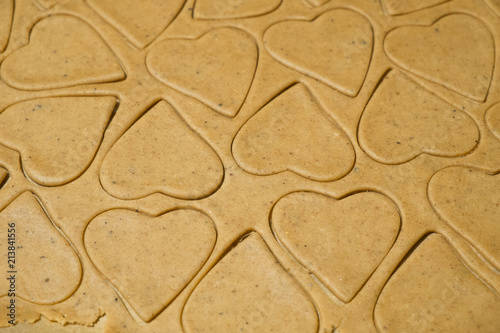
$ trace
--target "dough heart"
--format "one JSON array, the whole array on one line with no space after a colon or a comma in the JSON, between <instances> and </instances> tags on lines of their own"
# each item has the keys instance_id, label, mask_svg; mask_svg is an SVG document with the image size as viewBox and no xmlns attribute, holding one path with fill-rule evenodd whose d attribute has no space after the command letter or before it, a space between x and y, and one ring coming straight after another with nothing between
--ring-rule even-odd
<instances>
[{"instance_id":1,"label":"dough heart","mask_svg":"<svg viewBox=\"0 0 500 333\"><path fill-rule=\"evenodd\" d=\"M341 178L349 172L354 164L355 156L354 149L345 133L324 113L319 104L303 84L296 84L267 104L245 123L234 139L232 150L235 161L245 170L256 175L270 175L285 171L292 171L304 177L319 181L331 181Z\"/></svg>"},{"instance_id":2,"label":"dough heart","mask_svg":"<svg viewBox=\"0 0 500 333\"><path fill-rule=\"evenodd\" d=\"M87 96L83 97L61 97L43 98L17 103L0 113L0 142L20 152L23 170L33 181L46 186L55 186L65 184L79 177L88 167L92 161L99 147L107 125L117 103L116 97L108 96L102 96L94 97Z\"/></svg>"},{"instance_id":3,"label":"dough heart","mask_svg":"<svg viewBox=\"0 0 500 333\"><path fill-rule=\"evenodd\" d=\"M148 322L155 318L183 289L202 267L212 252L216 239L216 230L210 218L197 210L187 209L174 210L157 217L122 209L108 211L99 215L90 222L84 234L84 242L87 253L94 264L111 284L115 286L124 298L144 321Z\"/></svg>"},{"instance_id":4,"label":"dough heart","mask_svg":"<svg viewBox=\"0 0 500 333\"><path fill-rule=\"evenodd\" d=\"M102 185L107 192L120 199L138 199L158 192L184 199L198 199L212 194L220 185L223 177L223 166L218 156L197 134L192 131L168 103L161 101L144 114L114 145L107 154L102 164L100 176Z\"/></svg>"},{"instance_id":5,"label":"dough heart","mask_svg":"<svg viewBox=\"0 0 500 333\"><path fill-rule=\"evenodd\" d=\"M164 41L154 46L147 56L146 61L147 66L152 75L162 82L200 101L224 115L234 117L239 110L246 97L253 79L257 63L258 50L255 42L252 37L242 30L234 28L219 28L208 32L196 40L182 39L173 39Z\"/></svg>"},{"instance_id":6,"label":"dough heart","mask_svg":"<svg viewBox=\"0 0 500 333\"><path fill-rule=\"evenodd\" d=\"M284 197L277 202L271 213L271 226L276 236L283 245L302 265L308 269L338 297L344 302L349 302L357 293L382 261L392 246L398 234L400 226L400 216L394 204L384 196L373 192L366 192L354 194L345 198L338 200L313 192L294 192Z\"/></svg>"},{"instance_id":7,"label":"dough heart","mask_svg":"<svg viewBox=\"0 0 500 333\"><path fill-rule=\"evenodd\" d=\"M266 49L275 59L283 64L317 80L351 97L356 96L362 85L370 63L373 46L373 35L372 28L368 20L361 15L353 11L345 9L338 9L326 12L312 21L283 21L272 26L264 33L264 41Z\"/></svg>"},{"instance_id":8,"label":"dough heart","mask_svg":"<svg viewBox=\"0 0 500 333\"><path fill-rule=\"evenodd\" d=\"M481 20L468 15L462 14L452 14L442 18L430 26L409 26L397 28L388 33L385 39L384 46L387 55L400 67L426 79L444 86L459 94L478 102L485 101L489 88L493 72L495 57L494 41L491 33Z\"/></svg>"},{"instance_id":9,"label":"dough heart","mask_svg":"<svg viewBox=\"0 0 500 333\"><path fill-rule=\"evenodd\" d=\"M36 24L33 29L30 36L30 43L9 55L2 64L0 71L2 77L6 83L18 89L27 90L39 90L65 87L84 84L98 83L116 81L124 79L125 75L113 54L97 33L89 26L81 20L71 16L61 15L47 17Z\"/></svg>"},{"instance_id":10,"label":"dough heart","mask_svg":"<svg viewBox=\"0 0 500 333\"><path fill-rule=\"evenodd\" d=\"M397 164L406 162L423 153L448 157L465 155L471 151L477 146L479 139L479 131L473 119L461 110L456 108L420 86L399 71L391 71L384 77L365 108L359 124L358 136L360 145L368 155L380 162L390 164Z\"/></svg>"}]
</instances>

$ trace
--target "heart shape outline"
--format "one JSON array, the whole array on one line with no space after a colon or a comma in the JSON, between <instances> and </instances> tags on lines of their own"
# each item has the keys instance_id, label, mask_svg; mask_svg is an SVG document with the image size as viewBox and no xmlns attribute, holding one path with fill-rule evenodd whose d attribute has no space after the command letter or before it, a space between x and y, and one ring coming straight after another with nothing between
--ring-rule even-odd
<instances>
[{"instance_id":1,"label":"heart shape outline","mask_svg":"<svg viewBox=\"0 0 500 333\"><path fill-rule=\"evenodd\" d=\"M20 163L26 177L38 184L44 186L60 186L75 180L85 173L94 160L108 126L119 105L119 101L115 96L107 95L93 95L91 96L62 96L38 98L19 102L12 105L0 113L0 141L6 146L17 151L20 155ZM3 121L5 117L9 117L7 121Z\"/></svg>"},{"instance_id":2,"label":"heart shape outline","mask_svg":"<svg viewBox=\"0 0 500 333\"><path fill-rule=\"evenodd\" d=\"M482 104L487 98L494 72L495 64L495 44L493 35L482 20L467 14L459 14L448 14L436 20L430 25L414 25L397 27L387 33L384 39L384 50L389 59L403 69L432 82L440 85L462 96ZM426 63L418 63L422 59L426 59ZM398 47L402 42L406 47ZM422 33L411 33L417 31Z\"/></svg>"},{"instance_id":3,"label":"heart shape outline","mask_svg":"<svg viewBox=\"0 0 500 333\"><path fill-rule=\"evenodd\" d=\"M393 247L399 235L402 221L399 210L392 200L380 193L371 191L351 193L338 198L314 191L296 191L281 197L272 207L269 216L269 225L277 242L296 260L340 300L345 303L349 303L363 287ZM373 211L378 218L384 218L387 222L382 221L374 227L365 222L374 218ZM359 217L353 218L355 212L359 213ZM313 217L322 219L316 223ZM359 203L362 208L355 210ZM348 242L348 246L341 242ZM373 235L375 230L378 234Z\"/></svg>"},{"instance_id":4,"label":"heart shape outline","mask_svg":"<svg viewBox=\"0 0 500 333\"><path fill-rule=\"evenodd\" d=\"M9 54L0 66L0 74L5 83L17 89L24 90L41 90L63 88L87 84L92 84L121 81L125 79L126 75L116 56L96 30L83 20L75 16L64 14L59 14L44 18L36 23L31 30L29 43ZM41 52L34 52L39 46L43 47ZM20 66L23 70L19 71Z\"/></svg>"},{"instance_id":5,"label":"heart shape outline","mask_svg":"<svg viewBox=\"0 0 500 333\"><path fill-rule=\"evenodd\" d=\"M356 97L363 85L370 66L373 51L374 35L372 26L368 19L359 13L350 9L339 8L327 11L310 21L302 20L292 20L275 23L265 30L263 38L266 50L274 59L283 65L309 77L313 78L326 85L350 97ZM311 44L311 36L319 39ZM339 38L332 43L333 36ZM285 36L293 36L291 40ZM318 54L325 55L321 58ZM304 52L305 48L310 52Z\"/></svg>"},{"instance_id":6,"label":"heart shape outline","mask_svg":"<svg viewBox=\"0 0 500 333\"><path fill-rule=\"evenodd\" d=\"M187 123L173 106L164 100L161 100L151 106L117 139L109 150L101 163L99 177L103 189L110 195L118 199L127 200L141 199L155 193L159 193L185 200L198 200L209 196L216 192L222 185L225 173L222 161L212 146ZM193 155L188 159L185 155L189 153Z\"/></svg>"},{"instance_id":7,"label":"heart shape outline","mask_svg":"<svg viewBox=\"0 0 500 333\"><path fill-rule=\"evenodd\" d=\"M128 304L141 319L147 323L152 321L166 309L195 277L205 264L212 253L218 238L217 229L212 219L202 211L192 208L175 208L156 216L152 216L132 210L123 208L109 210L97 215L86 225L83 237L84 248L89 259L100 274L118 293L121 299ZM184 258L182 262L175 263L170 257L175 250L181 251ZM160 274L151 267L158 267L158 262L163 263L159 267L164 269L168 266L172 271L164 271ZM204 242L200 242L192 235L198 232L197 236L207 236ZM163 236L164 230L171 232L172 225L176 223L180 225L174 227L175 232ZM143 275L133 276L138 273L149 272L146 284ZM109 247L105 257L98 247ZM191 258L193 262L191 266L185 265L184 260ZM141 235L149 240L145 243L136 235ZM200 262L192 258L194 255L204 258ZM166 240L171 238L178 242L178 246ZM122 262L134 259L130 265ZM127 249L134 248L138 248L127 254ZM185 240L191 240L189 248ZM195 223L199 224L197 228L192 228ZM162 251L164 256L160 256L158 251ZM146 227L151 227L152 231L148 231ZM106 237L99 241L99 236ZM117 246L124 242L125 246Z\"/></svg>"},{"instance_id":8,"label":"heart shape outline","mask_svg":"<svg viewBox=\"0 0 500 333\"><path fill-rule=\"evenodd\" d=\"M244 30L232 27L222 27L210 30L197 38L191 39L178 38L165 40L155 45L148 53L146 57L146 66L151 75L164 84L182 93L195 99L224 116L232 118L238 113L246 99L252 85L258 65L258 48L256 40ZM173 58L165 62L165 54Z\"/></svg>"},{"instance_id":9,"label":"heart shape outline","mask_svg":"<svg viewBox=\"0 0 500 333\"><path fill-rule=\"evenodd\" d=\"M278 174L287 171L292 172L302 177L316 181L326 182L340 179L349 173L354 166L356 155L352 144L348 136L332 117L326 112L320 103L303 83L295 83L276 96L262 107L244 123L234 137L231 147L232 154L235 161L243 170L252 174L263 176ZM287 138L295 143L291 145Z\"/></svg>"},{"instance_id":10,"label":"heart shape outline","mask_svg":"<svg viewBox=\"0 0 500 333\"><path fill-rule=\"evenodd\" d=\"M383 75L366 104L360 117L357 129L357 138L359 146L371 159L384 164L400 164L408 162L423 154L442 157L454 157L466 155L473 151L479 143L480 135L478 127L474 119L465 112L455 107L418 84L401 71L391 69ZM379 124L385 125L384 130L379 129ZM429 133L424 133L430 129L434 129ZM416 129L420 131L411 132Z\"/></svg>"}]
</instances>

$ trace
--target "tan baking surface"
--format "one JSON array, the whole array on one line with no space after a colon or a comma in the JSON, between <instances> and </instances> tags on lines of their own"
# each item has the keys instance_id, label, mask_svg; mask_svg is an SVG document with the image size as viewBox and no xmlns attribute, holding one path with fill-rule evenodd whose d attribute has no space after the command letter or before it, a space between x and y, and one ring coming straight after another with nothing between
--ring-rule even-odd
<instances>
[{"instance_id":1,"label":"tan baking surface","mask_svg":"<svg viewBox=\"0 0 500 333\"><path fill-rule=\"evenodd\" d=\"M500 4L499 0L144 0L3 0L0 9L0 332L188 332L500 332L500 36ZM8 236L11 223L16 224L16 298L9 297ZM7 307L15 299L17 325L10 327Z\"/></svg>"}]
</instances>

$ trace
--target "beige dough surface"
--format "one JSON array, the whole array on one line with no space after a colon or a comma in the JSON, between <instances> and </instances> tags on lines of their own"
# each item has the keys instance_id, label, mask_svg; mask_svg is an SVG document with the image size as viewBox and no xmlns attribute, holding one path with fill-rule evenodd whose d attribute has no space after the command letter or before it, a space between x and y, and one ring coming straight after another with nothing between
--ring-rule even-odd
<instances>
[{"instance_id":1,"label":"beige dough surface","mask_svg":"<svg viewBox=\"0 0 500 333\"><path fill-rule=\"evenodd\" d=\"M0 332L27 332L160 333L235 332L331 333L336 332L500 332L500 49L500 0L4 0L0 2Z\"/></svg>"}]
</instances>

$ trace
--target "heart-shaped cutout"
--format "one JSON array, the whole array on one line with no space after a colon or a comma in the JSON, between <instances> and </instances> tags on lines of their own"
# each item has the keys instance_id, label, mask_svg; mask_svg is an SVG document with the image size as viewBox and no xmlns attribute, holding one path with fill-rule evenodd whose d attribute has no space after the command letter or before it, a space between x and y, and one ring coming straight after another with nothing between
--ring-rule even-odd
<instances>
[{"instance_id":1,"label":"heart-shaped cutout","mask_svg":"<svg viewBox=\"0 0 500 333\"><path fill-rule=\"evenodd\" d=\"M197 0L193 12L193 17L199 19L220 19L243 18L259 16L272 12L281 4L282 0L206 0Z\"/></svg>"},{"instance_id":2,"label":"heart-shaped cutout","mask_svg":"<svg viewBox=\"0 0 500 333\"><path fill-rule=\"evenodd\" d=\"M4 51L9 39L11 28L14 10L14 0L5 0L0 7L0 54Z\"/></svg>"},{"instance_id":3,"label":"heart-shaped cutout","mask_svg":"<svg viewBox=\"0 0 500 333\"><path fill-rule=\"evenodd\" d=\"M385 11L390 15L400 15L409 13L438 5L450 1L448 0L426 0L412 1L390 0L382 0L382 4Z\"/></svg>"},{"instance_id":4,"label":"heart-shaped cutout","mask_svg":"<svg viewBox=\"0 0 500 333\"><path fill-rule=\"evenodd\" d=\"M144 321L151 322L179 294L203 266L213 250L216 239L216 230L211 219L199 211L191 209L174 210L157 217L122 209L116 209L100 214L89 223L84 233L84 244L89 257L104 277L119 291L121 295Z\"/></svg>"},{"instance_id":5,"label":"heart-shaped cutout","mask_svg":"<svg viewBox=\"0 0 500 333\"><path fill-rule=\"evenodd\" d=\"M500 103L497 103L497 104L491 107L487 112L485 117L485 121L488 127L497 139L500 140Z\"/></svg>"},{"instance_id":6,"label":"heart-shaped cutout","mask_svg":"<svg viewBox=\"0 0 500 333\"><path fill-rule=\"evenodd\" d=\"M65 15L48 16L36 24L33 29L30 36L30 43L9 55L2 64L0 73L4 81L15 88L25 90L39 90L66 87L76 85L116 81L124 79L125 75L112 52L99 36L89 25L74 17Z\"/></svg>"},{"instance_id":7,"label":"heart-shaped cutout","mask_svg":"<svg viewBox=\"0 0 500 333\"><path fill-rule=\"evenodd\" d=\"M101 142L104 132L117 103L116 98L111 96L89 97L65 97L43 98L18 103L11 106L0 114L0 142L5 145L20 152L23 169L30 178L41 185L54 186L65 184L80 176L88 167L92 161Z\"/></svg>"},{"instance_id":8,"label":"heart-shaped cutout","mask_svg":"<svg viewBox=\"0 0 500 333\"><path fill-rule=\"evenodd\" d=\"M379 332L479 332L500 332L500 321L498 317L500 310L500 299L493 289L482 282L463 262L443 237L437 234L431 234L421 242L415 250L408 255L395 272L384 287L377 301L374 312L374 320Z\"/></svg>"},{"instance_id":9,"label":"heart-shaped cutout","mask_svg":"<svg viewBox=\"0 0 500 333\"><path fill-rule=\"evenodd\" d=\"M382 163L391 164L397 164L406 162L423 153L432 155L449 157L465 155L471 151L477 146L479 139L479 131L473 119L464 112L456 108L420 86L399 71L391 71L384 77L369 101L364 111L359 124L358 136L360 145L370 157Z\"/></svg>"},{"instance_id":10,"label":"heart-shaped cutout","mask_svg":"<svg viewBox=\"0 0 500 333\"><path fill-rule=\"evenodd\" d=\"M90 7L106 20L131 42L135 46L139 48L143 48L150 44L175 18L183 7L185 0L168 0L164 1L152 0L143 0L139 1L133 0L122 0L118 1L112 0L86 0Z\"/></svg>"},{"instance_id":11,"label":"heart-shaped cutout","mask_svg":"<svg viewBox=\"0 0 500 333\"><path fill-rule=\"evenodd\" d=\"M34 195L30 192L24 192L0 212L0 229L3 236L0 240L0 247L6 251L0 264L0 268L7 276L14 275L14 280L10 281L5 278L0 279L0 297L5 296L10 288L10 283L14 282L14 288L15 296L28 302L40 304L54 304L64 300L74 293L79 284L82 277L82 269L79 257L60 230L55 227Z\"/></svg>"},{"instance_id":12,"label":"heart-shaped cutout","mask_svg":"<svg viewBox=\"0 0 500 333\"><path fill-rule=\"evenodd\" d=\"M270 175L286 171L292 171L304 177L319 181L330 181L338 179L346 175L351 169L354 163L355 157L354 149L345 133L325 114L320 105L303 84L296 84L267 104L245 123L235 137L232 148L233 155L236 161L244 170L257 175Z\"/></svg>"},{"instance_id":13,"label":"heart-shaped cutout","mask_svg":"<svg viewBox=\"0 0 500 333\"><path fill-rule=\"evenodd\" d=\"M213 267L196 287L187 301L182 314L183 327L186 333L197 332L271 332L278 333L299 332L310 333L318 331L318 316L315 308L311 300L303 289L279 263L259 234L253 232L240 238L230 247L230 251Z\"/></svg>"},{"instance_id":14,"label":"heart-shaped cutout","mask_svg":"<svg viewBox=\"0 0 500 333\"><path fill-rule=\"evenodd\" d=\"M107 154L101 166L100 180L105 190L112 195L121 199L138 199L157 192L184 199L198 199L212 194L221 184L223 176L223 166L218 156L183 120L167 102L161 101L149 110L118 140Z\"/></svg>"},{"instance_id":15,"label":"heart-shaped cutout","mask_svg":"<svg viewBox=\"0 0 500 333\"><path fill-rule=\"evenodd\" d=\"M266 49L275 59L285 65L319 81L349 96L353 97L357 95L363 83L369 67L373 46L373 32L369 21L361 15L353 11L345 9L338 9L326 12L312 21L284 21L271 26L264 34L264 41Z\"/></svg>"},{"instance_id":16,"label":"heart-shaped cutout","mask_svg":"<svg viewBox=\"0 0 500 333\"><path fill-rule=\"evenodd\" d=\"M154 46L147 56L146 61L147 66L152 75L160 81L202 102L223 115L234 117L243 103L246 97L253 79L257 63L258 52L256 43L252 37L242 30L234 28L220 28L209 31L196 40L184 39L173 39L164 41Z\"/></svg>"},{"instance_id":17,"label":"heart-shaped cutout","mask_svg":"<svg viewBox=\"0 0 500 333\"><path fill-rule=\"evenodd\" d=\"M495 59L495 52L493 36L483 22L476 18L463 14L451 14L440 19L430 26L409 26L396 28L387 34L384 44L384 48L387 54L398 66L431 81L444 86L459 94L478 102L483 102L486 98L492 77Z\"/></svg>"},{"instance_id":18,"label":"heart-shaped cutout","mask_svg":"<svg viewBox=\"0 0 500 333\"><path fill-rule=\"evenodd\" d=\"M464 167L452 167L441 170L431 178L428 187L429 199L438 214L453 228L466 239L489 261L498 269L500 269L500 250L499 246L500 238L500 175L490 175L481 171Z\"/></svg>"},{"instance_id":19,"label":"heart-shaped cutout","mask_svg":"<svg viewBox=\"0 0 500 333\"><path fill-rule=\"evenodd\" d=\"M400 229L400 216L394 204L384 196L373 192L366 192L355 194L339 200L315 192L294 192L280 199L276 204L271 213L271 226L277 238L281 243L302 265L308 269L340 299L344 302L349 302L358 292L385 257L394 243Z\"/></svg>"}]
</instances>

